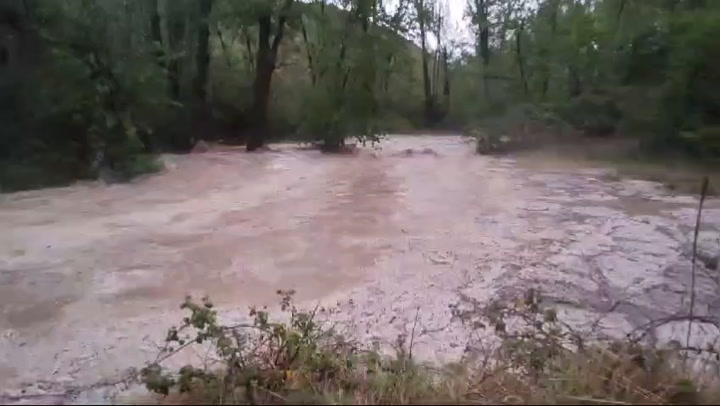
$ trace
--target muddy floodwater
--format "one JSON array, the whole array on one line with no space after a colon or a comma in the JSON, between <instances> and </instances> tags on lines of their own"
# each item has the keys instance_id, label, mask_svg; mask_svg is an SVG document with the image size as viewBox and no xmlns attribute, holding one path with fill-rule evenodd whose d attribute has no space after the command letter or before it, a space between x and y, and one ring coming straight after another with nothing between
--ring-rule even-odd
<instances>
[{"instance_id":1,"label":"muddy floodwater","mask_svg":"<svg viewBox=\"0 0 720 406\"><path fill-rule=\"evenodd\" d=\"M607 169L558 164L519 157L486 157L474 155L472 145L455 136L395 136L353 155L331 156L285 144L268 153L250 154L231 149L165 157L166 171L127 184L105 185L90 183L70 187L0 195L0 395L7 401L31 395L51 397L93 388L112 387L113 380L155 356L168 326L181 320L179 305L186 294L209 295L228 319L246 314L249 304L274 305L277 289L296 289L298 302L310 305L319 302L338 306L338 321L351 322L357 338L392 341L418 319L417 353L429 360L449 360L460 355L468 332L450 321L450 307L461 295L481 300L514 295L535 286L560 307L566 319L578 325L596 320L595 314L611 311L597 326L611 334L634 328L650 319L680 311L687 306L690 262L685 247L695 221L698 198L671 194L656 183L612 177ZM720 306L713 272L700 265L696 314L718 314ZM710 198L703 216L703 230L720 229L720 202ZM695 337L716 333L697 323ZM683 326L668 325L664 332L668 339Z\"/></svg>"}]
</instances>

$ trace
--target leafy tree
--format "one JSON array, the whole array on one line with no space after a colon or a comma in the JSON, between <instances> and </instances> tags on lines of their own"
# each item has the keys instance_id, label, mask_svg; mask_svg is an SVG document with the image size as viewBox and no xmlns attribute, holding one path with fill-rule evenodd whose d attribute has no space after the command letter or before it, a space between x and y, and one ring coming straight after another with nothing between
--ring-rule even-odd
<instances>
[{"instance_id":1,"label":"leafy tree","mask_svg":"<svg viewBox=\"0 0 720 406\"><path fill-rule=\"evenodd\" d=\"M243 143L252 151L278 137L295 137L321 144L328 151L340 151L349 137L373 142L386 131L428 127L460 128L502 113L517 104L529 104L589 135L636 137L651 151L676 151L712 159L720 156L720 80L714 67L720 53L720 2L699 0L468 0L466 12L473 36L466 39L451 26L446 0L124 0L0 0L0 35L0 63L0 186L3 190L63 183L73 179L109 174L109 178L126 178L151 167L151 153L168 150L187 151L201 138Z\"/></svg>"}]
</instances>

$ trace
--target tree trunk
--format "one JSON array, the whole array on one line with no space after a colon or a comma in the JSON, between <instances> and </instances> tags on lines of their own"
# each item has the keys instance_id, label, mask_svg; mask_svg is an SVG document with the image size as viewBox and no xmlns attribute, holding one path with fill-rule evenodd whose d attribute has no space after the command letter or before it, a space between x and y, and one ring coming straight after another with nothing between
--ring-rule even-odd
<instances>
[{"instance_id":1,"label":"tree trunk","mask_svg":"<svg viewBox=\"0 0 720 406\"><path fill-rule=\"evenodd\" d=\"M181 61L177 51L180 47L180 45L184 38L185 30L185 16L176 11L174 12L171 11L168 16L168 47L170 52L167 69L167 78L170 97L177 102L180 98L180 67Z\"/></svg>"},{"instance_id":2,"label":"tree trunk","mask_svg":"<svg viewBox=\"0 0 720 406\"><path fill-rule=\"evenodd\" d=\"M252 109L254 125L246 146L247 151L254 151L264 145L267 136L268 126L267 117L272 75L274 68L274 62L271 58L270 40L271 22L271 15L263 15L258 20L258 44L256 58L255 77L253 85L253 105Z\"/></svg>"},{"instance_id":3,"label":"tree trunk","mask_svg":"<svg viewBox=\"0 0 720 406\"><path fill-rule=\"evenodd\" d=\"M363 88L365 89L366 95L370 101L371 105L371 113L374 114L377 112L377 103L374 90L374 85L376 81L376 71L374 66L373 68L369 70L368 74L362 76L364 81ZM362 17L362 26L364 36L369 36L370 21L372 16L375 10L371 6Z\"/></svg>"},{"instance_id":4,"label":"tree trunk","mask_svg":"<svg viewBox=\"0 0 720 406\"><path fill-rule=\"evenodd\" d=\"M270 45L272 22L272 16L268 14L258 17L258 45L256 57L256 68L253 89L253 104L252 111L255 122L252 130L249 135L246 147L246 151L255 151L265 144L268 134L268 112L272 77L275 69L279 47L284 36L285 21L294 0L286 0L277 22L274 37Z\"/></svg>"},{"instance_id":5,"label":"tree trunk","mask_svg":"<svg viewBox=\"0 0 720 406\"><path fill-rule=\"evenodd\" d=\"M551 36L550 43L554 44L557 28L557 18L559 2L556 0L550 0L551 8L550 16ZM546 61L545 68L545 75L543 79L542 86L542 95L544 99L547 94L549 87L550 73L550 66Z\"/></svg>"},{"instance_id":6,"label":"tree trunk","mask_svg":"<svg viewBox=\"0 0 720 406\"><path fill-rule=\"evenodd\" d=\"M338 57L335 64L337 73L341 71L346 57L346 50L347 46L346 41L350 34L357 10L352 9L347 13L347 17L342 38L340 42L340 49ZM317 76L317 80L321 80L329 70L328 64L326 64L321 71L320 69ZM325 2L321 2L321 9L324 15L325 6ZM349 68L347 68L345 76L347 78L349 74Z\"/></svg>"},{"instance_id":7,"label":"tree trunk","mask_svg":"<svg viewBox=\"0 0 720 406\"><path fill-rule=\"evenodd\" d=\"M581 80L577 71L574 67L570 66L568 68L569 92L570 96L573 97L579 96L582 92L582 84Z\"/></svg>"},{"instance_id":8,"label":"tree trunk","mask_svg":"<svg viewBox=\"0 0 720 406\"><path fill-rule=\"evenodd\" d=\"M209 124L209 117L207 105L207 95L208 73L210 60L209 39L210 35L209 22L208 20L212 9L213 0L199 0L199 6L200 10L197 34L197 45L195 58L196 66L196 77L193 79L192 124L193 133L190 137L191 144L195 144L195 140L207 136L210 131Z\"/></svg>"},{"instance_id":9,"label":"tree trunk","mask_svg":"<svg viewBox=\"0 0 720 406\"><path fill-rule=\"evenodd\" d=\"M251 72L255 68L254 53L252 47L251 39L247 27L243 27L242 30L243 36L245 40L246 51L248 60L248 65Z\"/></svg>"},{"instance_id":10,"label":"tree trunk","mask_svg":"<svg viewBox=\"0 0 720 406\"><path fill-rule=\"evenodd\" d=\"M441 67L440 65L442 56L442 49L443 44L442 31L443 19L442 12L439 5L437 9L436 21L434 21L436 42L436 49L434 53L434 60L432 84L432 93L434 98L436 99L439 92Z\"/></svg>"},{"instance_id":11,"label":"tree trunk","mask_svg":"<svg viewBox=\"0 0 720 406\"><path fill-rule=\"evenodd\" d=\"M313 86L316 84L316 74L313 62L312 50L311 45L308 39L307 31L302 16L300 16L300 22L302 35L304 43L306 50L306 54L310 76L311 78L311 82Z\"/></svg>"},{"instance_id":12,"label":"tree trunk","mask_svg":"<svg viewBox=\"0 0 720 406\"><path fill-rule=\"evenodd\" d=\"M619 27L621 18L626 4L626 0L621 0L620 5L618 8L618 10L616 16L616 27Z\"/></svg>"},{"instance_id":13,"label":"tree trunk","mask_svg":"<svg viewBox=\"0 0 720 406\"><path fill-rule=\"evenodd\" d=\"M161 20L158 8L158 0L149 0L150 16L150 34L155 50L153 54L156 62L160 69L166 72L167 66L165 60L165 55L161 31ZM141 140L144 145L146 152L151 152L154 148L152 139L145 131L141 131L140 134Z\"/></svg>"},{"instance_id":14,"label":"tree trunk","mask_svg":"<svg viewBox=\"0 0 720 406\"><path fill-rule=\"evenodd\" d=\"M387 58L386 60L387 66L387 70L386 70L383 82L383 91L386 95L388 93L389 89L390 80L392 72L393 63L394 61L394 57L392 53L390 53Z\"/></svg>"},{"instance_id":15,"label":"tree trunk","mask_svg":"<svg viewBox=\"0 0 720 406\"><path fill-rule=\"evenodd\" d=\"M127 52L131 54L133 49L133 25L132 12L130 4L128 0L124 0L125 24L126 34L125 41L125 45Z\"/></svg>"},{"instance_id":16,"label":"tree trunk","mask_svg":"<svg viewBox=\"0 0 720 406\"><path fill-rule=\"evenodd\" d=\"M444 77L444 81L443 94L445 98L447 104L449 105L450 91L450 73L447 48L443 47L443 57Z\"/></svg>"},{"instance_id":17,"label":"tree trunk","mask_svg":"<svg viewBox=\"0 0 720 406\"><path fill-rule=\"evenodd\" d=\"M180 62L178 58L171 58L167 70L167 76L169 96L174 100L177 101L180 99Z\"/></svg>"},{"instance_id":18,"label":"tree trunk","mask_svg":"<svg viewBox=\"0 0 720 406\"><path fill-rule=\"evenodd\" d=\"M484 67L488 66L490 61L489 38L488 9L485 0L476 0L476 8L479 18L480 52Z\"/></svg>"},{"instance_id":19,"label":"tree trunk","mask_svg":"<svg viewBox=\"0 0 720 406\"><path fill-rule=\"evenodd\" d=\"M433 125L433 116L434 104L431 89L427 54L426 39L426 29L425 24L426 12L424 2L424 0L416 0L416 7L418 15L421 41L422 63L423 84L424 94L424 113L426 125Z\"/></svg>"},{"instance_id":20,"label":"tree trunk","mask_svg":"<svg viewBox=\"0 0 720 406\"><path fill-rule=\"evenodd\" d=\"M529 92L528 87L527 79L525 74L524 63L521 45L522 43L521 39L522 33L524 29L522 22L516 32L516 53L520 76L522 82L524 95L527 96Z\"/></svg>"},{"instance_id":21,"label":"tree trunk","mask_svg":"<svg viewBox=\"0 0 720 406\"><path fill-rule=\"evenodd\" d=\"M210 33L208 20L212 7L213 0L200 0L200 23L198 30L196 57L196 76L193 84L193 88L195 100L198 106L205 105L207 97L208 70L210 61L209 42Z\"/></svg>"},{"instance_id":22,"label":"tree trunk","mask_svg":"<svg viewBox=\"0 0 720 406\"><path fill-rule=\"evenodd\" d=\"M164 59L164 51L161 30L161 20L158 8L158 0L150 0L150 4L151 14L150 18L151 38L156 48L154 55L159 66L164 70L166 66Z\"/></svg>"},{"instance_id":23,"label":"tree trunk","mask_svg":"<svg viewBox=\"0 0 720 406\"><path fill-rule=\"evenodd\" d=\"M338 73L341 71L346 58L347 50L347 39L350 34L352 28L352 24L355 20L355 14L359 11L355 10L350 10L352 11L348 13L348 17L346 21L346 25L341 43L339 56L336 65ZM343 76L343 80L341 85L341 89L344 90L348 82L351 69L349 65L345 70L345 72ZM344 103L344 94L340 94L341 97Z\"/></svg>"},{"instance_id":24,"label":"tree trunk","mask_svg":"<svg viewBox=\"0 0 720 406\"><path fill-rule=\"evenodd\" d=\"M484 67L488 67L490 61L489 38L489 28L486 26L481 29L480 35L481 55Z\"/></svg>"},{"instance_id":25,"label":"tree trunk","mask_svg":"<svg viewBox=\"0 0 720 406\"><path fill-rule=\"evenodd\" d=\"M431 84L431 95L436 96L438 92L440 81L440 69L441 55L439 49L434 52L433 61L433 70Z\"/></svg>"},{"instance_id":26,"label":"tree trunk","mask_svg":"<svg viewBox=\"0 0 720 406\"><path fill-rule=\"evenodd\" d=\"M227 67L231 69L232 65L229 52L228 51L227 46L223 37L221 28L219 26L217 27L216 28L216 34L220 43L222 49L225 56Z\"/></svg>"},{"instance_id":27,"label":"tree trunk","mask_svg":"<svg viewBox=\"0 0 720 406\"><path fill-rule=\"evenodd\" d=\"M490 60L489 37L489 30L487 5L485 0L475 0L475 5L477 16L476 16L479 34L479 52L483 66L483 91L486 98L489 98L488 81L488 72L487 72Z\"/></svg>"}]
</instances>

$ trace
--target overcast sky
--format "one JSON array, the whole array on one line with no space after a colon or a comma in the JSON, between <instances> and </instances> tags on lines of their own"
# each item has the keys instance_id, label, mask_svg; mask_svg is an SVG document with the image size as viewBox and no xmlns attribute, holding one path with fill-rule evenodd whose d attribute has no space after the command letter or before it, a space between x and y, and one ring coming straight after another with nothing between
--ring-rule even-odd
<instances>
[{"instance_id":1,"label":"overcast sky","mask_svg":"<svg viewBox=\"0 0 720 406\"><path fill-rule=\"evenodd\" d=\"M471 40L472 37L470 23L469 19L464 16L467 4L467 0L444 0L448 3L450 18L454 28L453 30L456 35L460 35L463 40Z\"/></svg>"},{"instance_id":2,"label":"overcast sky","mask_svg":"<svg viewBox=\"0 0 720 406\"><path fill-rule=\"evenodd\" d=\"M447 11L449 14L449 26L450 32L448 34L454 39L459 39L466 42L472 42L473 37L469 19L464 16L468 0L435 0L441 4L445 3L447 6ZM384 4L391 10L398 4L398 0L384 0ZM430 47L435 47L435 40L432 34L429 33L427 39ZM309 0L300 0L304 2ZM467 49L472 49L472 46Z\"/></svg>"},{"instance_id":3,"label":"overcast sky","mask_svg":"<svg viewBox=\"0 0 720 406\"><path fill-rule=\"evenodd\" d=\"M446 0L448 4L450 11L451 18L454 23L459 24L463 23L464 12L466 7L466 0Z\"/></svg>"},{"instance_id":4,"label":"overcast sky","mask_svg":"<svg viewBox=\"0 0 720 406\"><path fill-rule=\"evenodd\" d=\"M447 11L449 14L449 27L450 32L448 33L453 40L472 41L472 33L469 19L465 17L465 12L467 5L467 0L437 0L441 4L444 2L447 6ZM431 47L435 46L435 40L432 35L428 35L428 42Z\"/></svg>"}]
</instances>

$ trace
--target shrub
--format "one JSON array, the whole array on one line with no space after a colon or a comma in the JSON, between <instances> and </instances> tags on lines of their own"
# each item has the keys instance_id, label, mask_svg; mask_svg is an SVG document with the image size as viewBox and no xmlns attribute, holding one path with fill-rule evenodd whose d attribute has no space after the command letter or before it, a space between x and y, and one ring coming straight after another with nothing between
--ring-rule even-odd
<instances>
[{"instance_id":1,"label":"shrub","mask_svg":"<svg viewBox=\"0 0 720 406\"><path fill-rule=\"evenodd\" d=\"M586 134L594 136L606 136L614 133L622 117L621 112L614 99L608 94L597 92L589 92L575 98L565 105L559 108L560 115L567 122Z\"/></svg>"},{"instance_id":2,"label":"shrub","mask_svg":"<svg viewBox=\"0 0 720 406\"><path fill-rule=\"evenodd\" d=\"M476 141L476 152L485 155L506 153L510 148L511 141L509 137L497 132L489 131L482 128L474 128L470 130L470 136Z\"/></svg>"},{"instance_id":3,"label":"shrub","mask_svg":"<svg viewBox=\"0 0 720 406\"><path fill-rule=\"evenodd\" d=\"M476 140L476 151L481 154L500 154L509 152L514 150L536 146L561 140L573 133L566 122L556 114L551 106L536 106L524 104L519 104L511 106L507 106L501 115L479 121L466 128L465 133Z\"/></svg>"},{"instance_id":4,"label":"shrub","mask_svg":"<svg viewBox=\"0 0 720 406\"><path fill-rule=\"evenodd\" d=\"M182 403L243 404L269 403L280 404L358 403L365 404L459 403L464 404L491 403L553 404L562 403L605 404L654 403L711 403L719 399L713 387L701 382L698 376L686 369L678 352L640 345L635 341L600 342L574 330L560 319L555 309L544 305L538 292L530 290L519 300L484 304L465 297L452 307L453 318L477 332L489 332L477 336L495 340L498 344L489 351L481 350L480 341L470 341L466 348L466 356L460 363L437 367L417 363L412 356L413 336L400 335L396 341L394 356L383 356L376 345L364 346L345 339L319 321L325 310L301 311L292 302L292 292L280 292L284 322L272 320L266 309L250 308L251 323L229 326L221 325L211 302L204 298L199 304L188 298L181 307L190 312L180 326L169 329L166 339L167 345L156 361L142 370L142 379L148 389ZM175 371L164 370L160 363L188 346L208 344L214 349L219 362L208 369L187 365Z\"/></svg>"},{"instance_id":5,"label":"shrub","mask_svg":"<svg viewBox=\"0 0 720 406\"><path fill-rule=\"evenodd\" d=\"M188 297L181 307L191 312L182 325L170 329L167 336L163 359L189 345L208 343L213 346L223 368L215 371L197 369L187 365L174 374L166 374L156 362L142 371L143 380L150 390L167 395L175 387L181 394L192 393L194 397L199 394L210 403L240 402L259 403L275 402L296 393L296 389L312 383L323 382L330 378L340 379L352 369L356 354L354 347L333 334L320 328L315 319L316 312L299 312L291 300L292 292L279 292L282 296L282 311L289 314L289 321L285 323L273 321L266 310L250 309L250 315L254 321L250 324L228 327L219 325L213 304L207 298L198 304Z\"/></svg>"},{"instance_id":6,"label":"shrub","mask_svg":"<svg viewBox=\"0 0 720 406\"><path fill-rule=\"evenodd\" d=\"M171 328L166 337L166 346L156 361L140 371L142 379L149 390L166 396L173 393L186 402L199 401L216 404L297 403L404 403L427 399L433 395L434 384L429 374L412 363L407 351L400 351L397 358L382 357L374 350L364 350L321 324L316 317L325 310L299 311L292 302L293 292L278 291L281 296L281 310L288 320L284 322L273 321L266 309L250 308L251 323L232 326L220 326L213 305L207 298L198 303L188 297L181 307L190 313L180 326ZM190 345L201 345L206 343L213 347L220 361L211 369L202 369L187 365L174 372L168 372L161 367L160 363ZM399 346L405 348L404 340L399 340Z\"/></svg>"}]
</instances>

